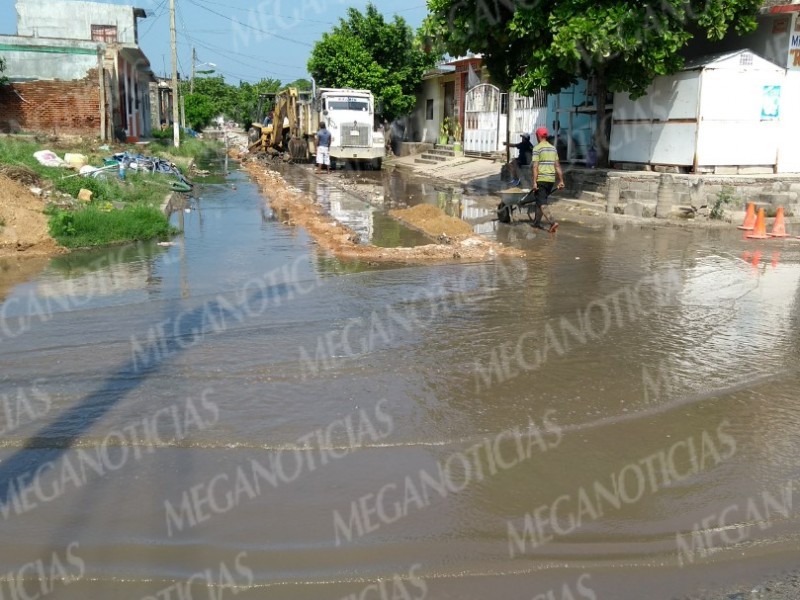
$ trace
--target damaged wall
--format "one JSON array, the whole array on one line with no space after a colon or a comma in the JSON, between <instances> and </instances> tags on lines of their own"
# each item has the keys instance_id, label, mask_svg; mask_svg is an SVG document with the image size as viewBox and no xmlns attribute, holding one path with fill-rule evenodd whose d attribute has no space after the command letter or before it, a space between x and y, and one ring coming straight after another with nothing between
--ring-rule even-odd
<instances>
[{"instance_id":1,"label":"damaged wall","mask_svg":"<svg viewBox=\"0 0 800 600\"><path fill-rule=\"evenodd\" d=\"M96 66L83 79L67 81L51 80L19 82L0 88L0 132L38 131L50 133L84 135L95 137L100 134L100 90L98 70Z\"/></svg>"}]
</instances>

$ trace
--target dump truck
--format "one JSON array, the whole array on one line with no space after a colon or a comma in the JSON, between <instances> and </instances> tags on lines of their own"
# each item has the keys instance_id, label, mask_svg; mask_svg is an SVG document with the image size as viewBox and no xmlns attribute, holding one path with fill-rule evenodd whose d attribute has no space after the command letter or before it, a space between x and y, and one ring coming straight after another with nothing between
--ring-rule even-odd
<instances>
[{"instance_id":1,"label":"dump truck","mask_svg":"<svg viewBox=\"0 0 800 600\"><path fill-rule=\"evenodd\" d=\"M319 120L324 122L333 137L330 153L332 161L350 161L361 164L366 164L380 170L386 151L383 130L376 126L374 95L368 90L329 88L320 88L315 94L316 109L319 113Z\"/></svg>"},{"instance_id":2,"label":"dump truck","mask_svg":"<svg viewBox=\"0 0 800 600\"><path fill-rule=\"evenodd\" d=\"M370 91L340 88L322 88L303 93L291 87L271 95L262 95L260 106L267 100L274 100L272 117L253 124L250 129L251 151L287 155L296 160L307 160L316 153L316 134L320 123L324 122L332 135L330 154L332 166L339 162L351 162L380 170L385 153L385 141L383 131L376 126L374 97Z\"/></svg>"}]
</instances>

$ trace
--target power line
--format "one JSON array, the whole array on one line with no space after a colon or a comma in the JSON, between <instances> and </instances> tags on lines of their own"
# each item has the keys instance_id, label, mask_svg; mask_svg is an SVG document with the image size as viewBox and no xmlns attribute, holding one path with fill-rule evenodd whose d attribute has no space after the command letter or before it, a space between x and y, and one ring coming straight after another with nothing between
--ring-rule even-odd
<instances>
[{"instance_id":1,"label":"power line","mask_svg":"<svg viewBox=\"0 0 800 600\"><path fill-rule=\"evenodd\" d=\"M327 21L323 21L290 16L286 15L275 14L270 15L276 19L287 19L306 22L321 24L329 26L333 26L337 24ZM230 10L248 11L249 12L253 10L252 8L243 8L231 6L225 3L215 2L211 0L200 0L205 3L224 7Z\"/></svg>"},{"instance_id":2,"label":"power line","mask_svg":"<svg viewBox=\"0 0 800 600\"><path fill-rule=\"evenodd\" d=\"M237 24L238 25L282 40L309 47L313 47L311 44L277 34L273 32L269 32L245 23L243 23L224 14L209 8L200 4L195 0L189 0L192 4L209 12Z\"/></svg>"},{"instance_id":3,"label":"power line","mask_svg":"<svg viewBox=\"0 0 800 600\"><path fill-rule=\"evenodd\" d=\"M284 73L275 72L264 68L265 63L254 64L244 60L230 56L224 51L210 47L206 44L188 36L184 36L187 40L186 44L190 47L194 45L203 48L228 59L239 63L267 74L282 78L297 79L299 75L291 75ZM287 65L288 68L296 69L305 75L305 70ZM222 69L218 68L217 70L222 72Z\"/></svg>"},{"instance_id":4,"label":"power line","mask_svg":"<svg viewBox=\"0 0 800 600\"><path fill-rule=\"evenodd\" d=\"M192 44L202 47L210 51L221 55L232 60L236 60L254 68L263 69L265 65L284 67L297 70L305 73L305 68L271 61L265 63L262 57L241 53L211 45L206 42L202 42L196 39L192 39ZM255 63L250 63L239 58L235 58L233 55L252 59ZM275 72L266 70L268 72Z\"/></svg>"}]
</instances>

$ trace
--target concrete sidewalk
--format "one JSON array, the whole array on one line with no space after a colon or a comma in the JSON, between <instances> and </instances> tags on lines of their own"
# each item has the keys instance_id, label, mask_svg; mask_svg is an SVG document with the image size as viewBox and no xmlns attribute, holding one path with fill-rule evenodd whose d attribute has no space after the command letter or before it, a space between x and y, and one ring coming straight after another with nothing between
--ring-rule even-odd
<instances>
[{"instance_id":1,"label":"concrete sidewalk","mask_svg":"<svg viewBox=\"0 0 800 600\"><path fill-rule=\"evenodd\" d=\"M500 174L503 163L489 159L463 156L458 156L433 164L425 164L415 162L420 155L416 154L404 157L390 157L385 160L386 165L409 171L421 176L448 181L491 193L510 187L507 183L501 179Z\"/></svg>"}]
</instances>

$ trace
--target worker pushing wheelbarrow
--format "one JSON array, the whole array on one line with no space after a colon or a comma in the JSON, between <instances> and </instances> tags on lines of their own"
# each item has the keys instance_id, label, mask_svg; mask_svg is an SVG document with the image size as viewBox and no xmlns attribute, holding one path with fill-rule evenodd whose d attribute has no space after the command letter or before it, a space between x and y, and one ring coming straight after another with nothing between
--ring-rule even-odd
<instances>
[{"instance_id":1,"label":"worker pushing wheelbarrow","mask_svg":"<svg viewBox=\"0 0 800 600\"><path fill-rule=\"evenodd\" d=\"M560 190L564 188L563 174L555 147L547 141L548 133L546 127L541 127L536 130L537 144L533 149L532 168L532 189L522 197L517 193L501 193L501 202L497 208L498 220L503 223L510 223L514 209L521 210L526 207L532 226L554 232L559 226L545 210L549 196L554 190ZM542 217L548 222L548 227L541 225Z\"/></svg>"}]
</instances>

